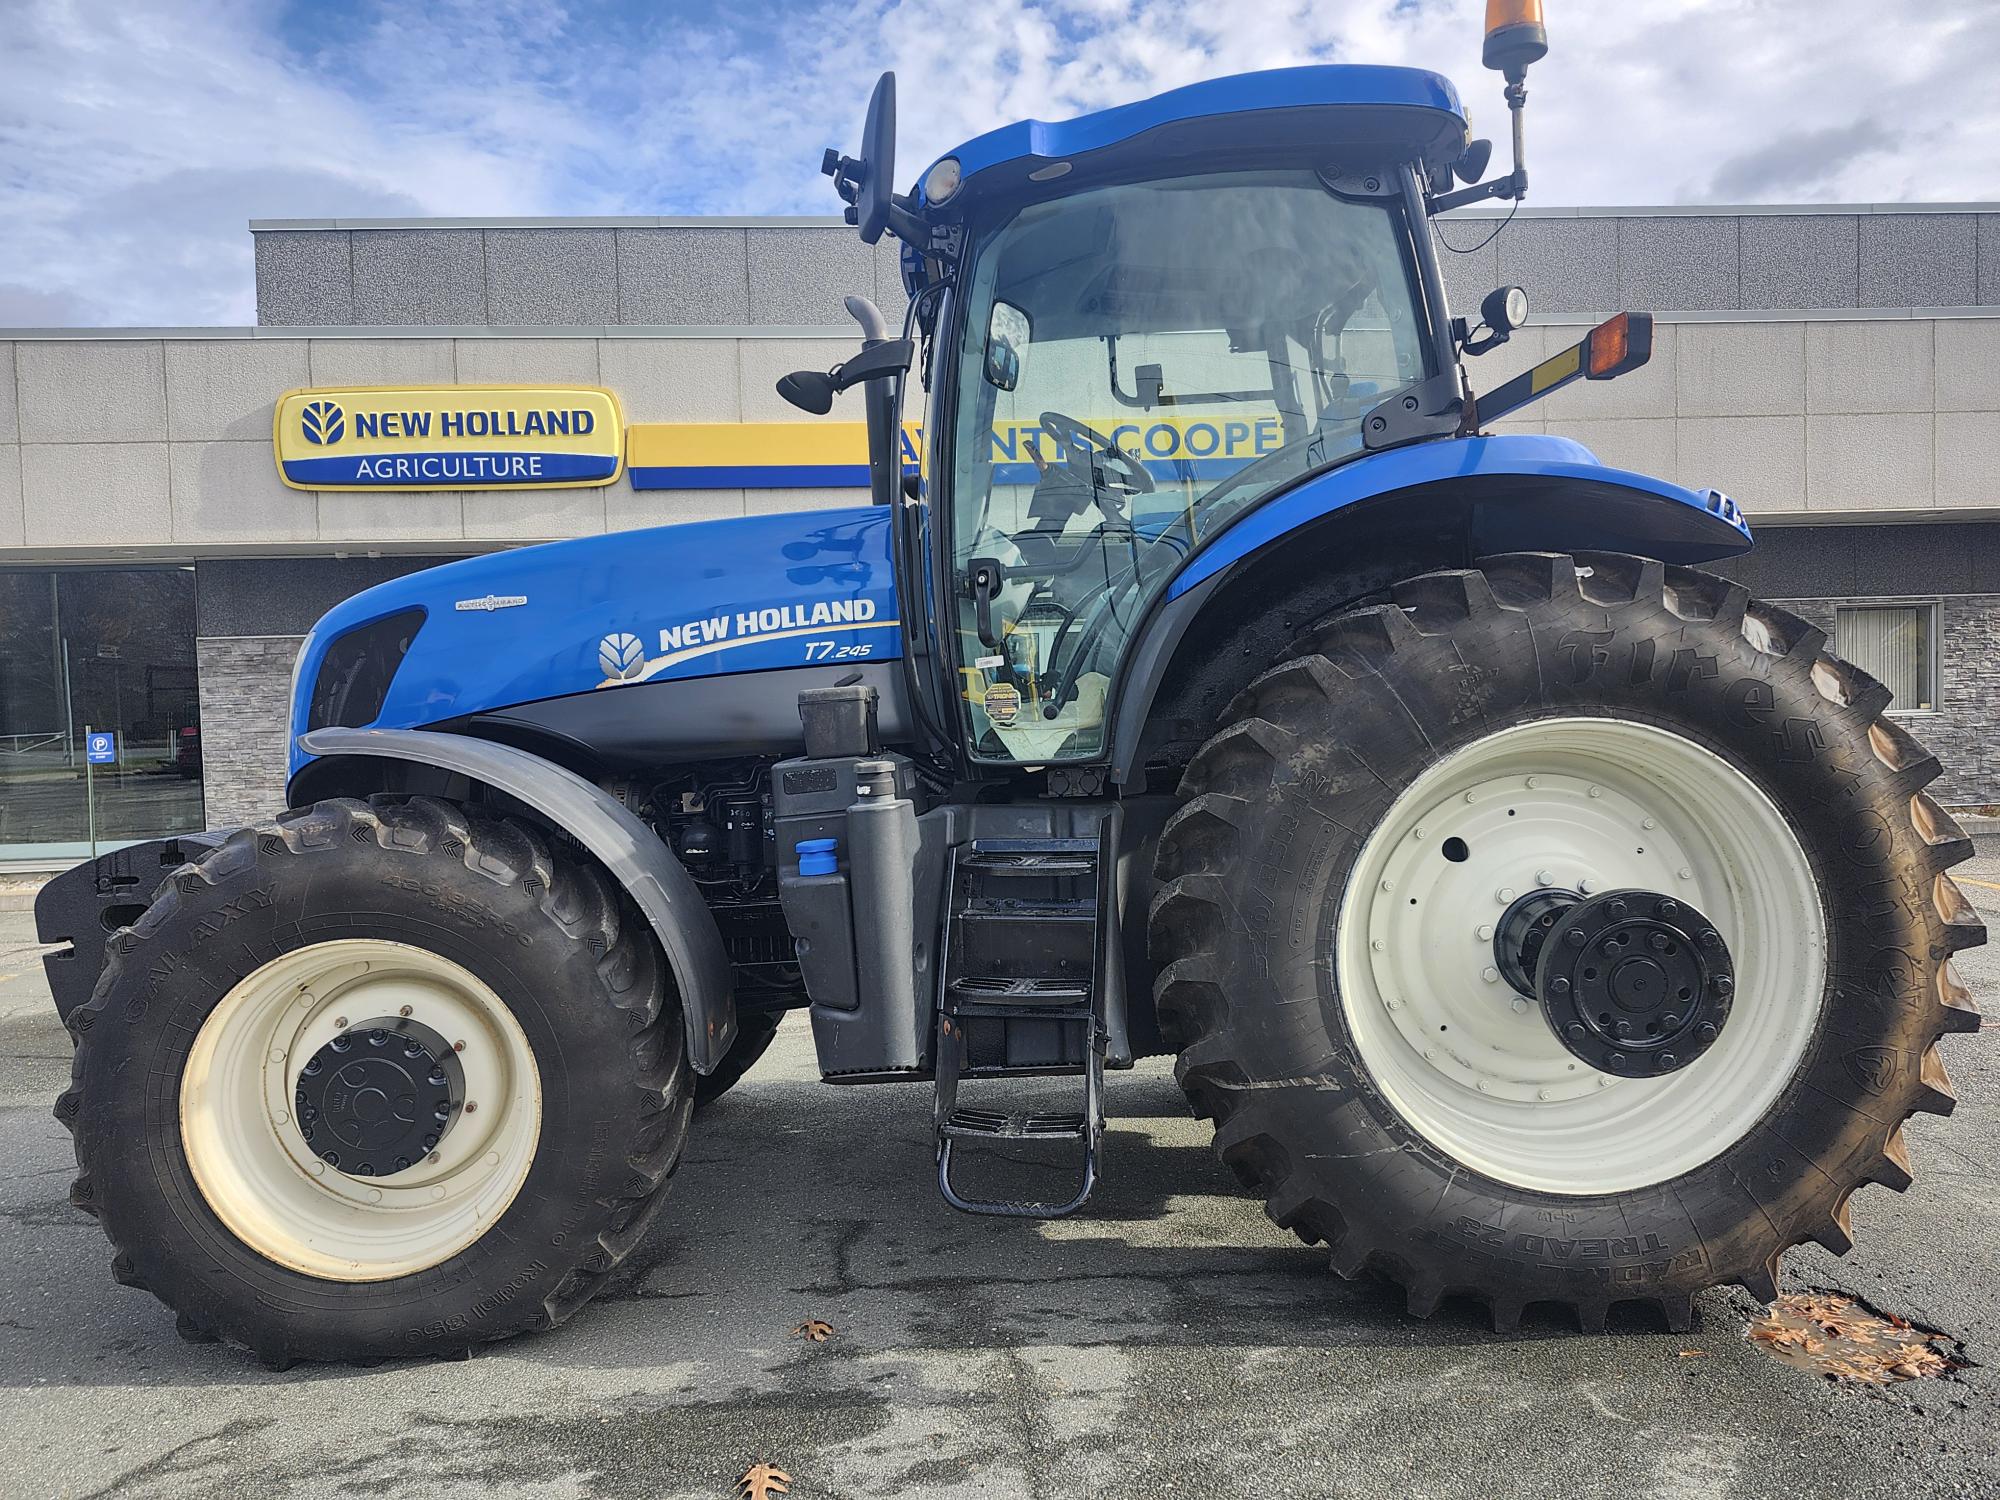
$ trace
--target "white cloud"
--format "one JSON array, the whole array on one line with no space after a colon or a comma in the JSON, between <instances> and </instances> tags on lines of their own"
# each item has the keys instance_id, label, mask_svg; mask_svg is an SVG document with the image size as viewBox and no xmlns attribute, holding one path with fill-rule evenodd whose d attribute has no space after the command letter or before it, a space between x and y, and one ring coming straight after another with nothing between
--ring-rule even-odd
<instances>
[{"instance_id":1,"label":"white cloud","mask_svg":"<svg viewBox=\"0 0 2000 1500\"><path fill-rule=\"evenodd\" d=\"M721 8L691 19L644 7L594 9L541 0L414 7L195 1L17 0L0 66L0 316L35 309L71 322L249 322L254 310L247 218L401 214L831 212L838 206L814 167L823 144L857 145L861 108L881 66L899 70L903 177L958 140L1022 116L1061 118L1216 74L1311 61L1391 62L1436 67L1460 83L1483 133L1505 134L1497 79L1478 67L1478 0L1240 0L1232 6L1123 0L1030 0L1008 7L928 0ZM1569 0L1551 7L1552 54L1530 77L1529 147L1536 203L1981 200L2000 197L2000 10L1984 0L1950 0L1888 12L1872 0Z\"/></svg>"}]
</instances>

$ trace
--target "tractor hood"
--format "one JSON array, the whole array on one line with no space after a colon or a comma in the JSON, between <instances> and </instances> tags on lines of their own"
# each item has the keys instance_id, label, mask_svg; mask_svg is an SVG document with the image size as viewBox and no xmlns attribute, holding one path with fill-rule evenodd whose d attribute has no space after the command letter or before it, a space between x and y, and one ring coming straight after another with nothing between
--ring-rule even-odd
<instances>
[{"instance_id":1,"label":"tractor hood","mask_svg":"<svg viewBox=\"0 0 2000 1500\"><path fill-rule=\"evenodd\" d=\"M691 523L540 545L456 562L391 581L350 598L319 620L301 649L291 695L290 770L295 774L308 758L296 748L299 734L329 725L411 728L538 700L627 688L640 683L848 661L895 659L901 651L886 511L874 506Z\"/></svg>"}]
</instances>

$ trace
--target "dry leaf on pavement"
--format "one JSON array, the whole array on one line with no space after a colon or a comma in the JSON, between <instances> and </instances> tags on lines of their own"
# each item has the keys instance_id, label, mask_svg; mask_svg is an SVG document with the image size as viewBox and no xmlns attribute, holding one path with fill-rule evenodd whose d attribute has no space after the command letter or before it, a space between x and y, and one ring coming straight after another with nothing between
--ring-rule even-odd
<instances>
[{"instance_id":1,"label":"dry leaf on pavement","mask_svg":"<svg viewBox=\"0 0 2000 1500\"><path fill-rule=\"evenodd\" d=\"M829 1323L818 1319L810 1319L792 1329L792 1336L802 1338L815 1343L822 1343L832 1336L835 1331Z\"/></svg>"},{"instance_id":2,"label":"dry leaf on pavement","mask_svg":"<svg viewBox=\"0 0 2000 1500\"><path fill-rule=\"evenodd\" d=\"M748 1468L737 1482L736 1491L741 1500L768 1500L788 1492L792 1476L768 1462L759 1461Z\"/></svg>"}]
</instances>

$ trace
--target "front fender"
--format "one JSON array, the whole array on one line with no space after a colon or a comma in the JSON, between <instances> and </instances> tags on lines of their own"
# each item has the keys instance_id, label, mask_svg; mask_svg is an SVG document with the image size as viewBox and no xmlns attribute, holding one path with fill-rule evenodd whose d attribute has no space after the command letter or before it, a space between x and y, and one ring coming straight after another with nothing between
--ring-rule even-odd
<instances>
[{"instance_id":1,"label":"front fender","mask_svg":"<svg viewBox=\"0 0 2000 1500\"><path fill-rule=\"evenodd\" d=\"M598 787L562 767L520 749L463 736L418 730L323 728L300 736L298 746L306 755L330 760L345 757L409 762L460 775L496 789L530 807L584 846L628 892L657 935L680 993L690 1064L702 1075L713 1071L736 1037L731 967L718 928L698 889L665 843L636 815Z\"/></svg>"},{"instance_id":2,"label":"front fender","mask_svg":"<svg viewBox=\"0 0 2000 1500\"><path fill-rule=\"evenodd\" d=\"M1412 500L1445 487L1466 503L1472 538L1478 552L1550 549L1625 551L1686 564L1745 552L1752 543L1749 528L1734 500L1716 490L1697 492L1659 479L1602 465L1581 443L1542 434L1508 434L1417 443L1361 458L1300 482L1206 538L1168 588L1168 598L1177 598L1298 529L1355 504L1407 494Z\"/></svg>"}]
</instances>

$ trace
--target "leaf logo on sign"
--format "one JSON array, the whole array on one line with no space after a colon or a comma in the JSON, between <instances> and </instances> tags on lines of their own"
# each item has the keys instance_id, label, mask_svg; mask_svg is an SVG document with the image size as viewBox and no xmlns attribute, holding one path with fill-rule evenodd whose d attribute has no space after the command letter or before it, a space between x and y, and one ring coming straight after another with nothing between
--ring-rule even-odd
<instances>
[{"instance_id":1,"label":"leaf logo on sign","mask_svg":"<svg viewBox=\"0 0 2000 1500\"><path fill-rule=\"evenodd\" d=\"M339 404L330 400L317 400L305 404L301 410L302 433L307 441L316 445L329 445L339 443L344 435L344 412Z\"/></svg>"}]
</instances>

